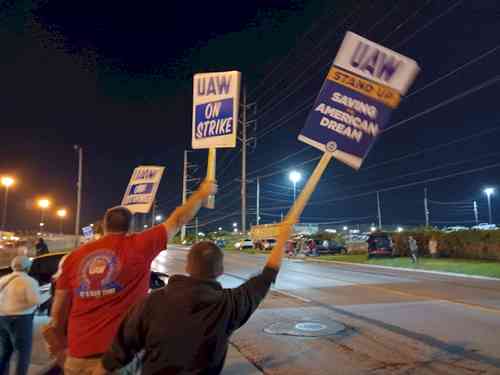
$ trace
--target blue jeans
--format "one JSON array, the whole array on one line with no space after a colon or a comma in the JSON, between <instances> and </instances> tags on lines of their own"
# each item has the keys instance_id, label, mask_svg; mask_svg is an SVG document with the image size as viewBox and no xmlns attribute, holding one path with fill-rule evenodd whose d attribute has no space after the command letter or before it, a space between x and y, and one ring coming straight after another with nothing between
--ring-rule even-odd
<instances>
[{"instance_id":1,"label":"blue jeans","mask_svg":"<svg viewBox=\"0 0 500 375\"><path fill-rule=\"evenodd\" d=\"M17 354L17 363L15 375L26 375L30 364L32 347L33 325L33 314L28 315L0 316L0 375L7 375L9 372L9 364L14 350Z\"/></svg>"}]
</instances>

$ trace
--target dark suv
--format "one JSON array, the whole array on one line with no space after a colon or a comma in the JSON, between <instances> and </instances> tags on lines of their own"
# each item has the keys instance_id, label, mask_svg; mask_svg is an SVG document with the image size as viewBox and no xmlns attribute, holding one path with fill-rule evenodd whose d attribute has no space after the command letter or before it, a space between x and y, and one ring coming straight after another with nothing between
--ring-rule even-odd
<instances>
[{"instance_id":1,"label":"dark suv","mask_svg":"<svg viewBox=\"0 0 500 375\"><path fill-rule=\"evenodd\" d=\"M389 234L382 232L376 232L370 234L367 241L368 245L368 259L375 257L380 256L393 256L393 244L391 236Z\"/></svg>"},{"instance_id":2,"label":"dark suv","mask_svg":"<svg viewBox=\"0 0 500 375\"><path fill-rule=\"evenodd\" d=\"M344 246L332 240L314 240L314 241L316 245L316 251L320 254L347 254L347 248Z\"/></svg>"}]
</instances>

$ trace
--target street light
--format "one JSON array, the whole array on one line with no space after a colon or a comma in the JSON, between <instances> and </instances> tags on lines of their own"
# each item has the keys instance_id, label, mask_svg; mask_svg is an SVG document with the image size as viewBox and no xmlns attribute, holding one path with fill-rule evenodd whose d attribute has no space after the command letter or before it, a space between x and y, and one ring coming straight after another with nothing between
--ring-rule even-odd
<instances>
[{"instance_id":1,"label":"street light","mask_svg":"<svg viewBox=\"0 0 500 375\"><path fill-rule=\"evenodd\" d=\"M233 228L236 228L237 227L237 223L235 222L233 222Z\"/></svg>"},{"instance_id":2,"label":"street light","mask_svg":"<svg viewBox=\"0 0 500 375\"><path fill-rule=\"evenodd\" d=\"M378 229L374 226L373 226L370 228L372 233L373 232L374 232Z\"/></svg>"},{"instance_id":3,"label":"street light","mask_svg":"<svg viewBox=\"0 0 500 375\"><path fill-rule=\"evenodd\" d=\"M489 217L489 224L492 224L492 214L491 199L491 195L493 195L495 191L495 189L490 187L484 189L484 192L487 196L488 207Z\"/></svg>"},{"instance_id":4,"label":"street light","mask_svg":"<svg viewBox=\"0 0 500 375\"><path fill-rule=\"evenodd\" d=\"M8 195L9 189L15 182L15 181L12 177L8 176L3 176L0 181L3 186L5 187L5 191L4 206L2 220L2 230L5 230L7 215Z\"/></svg>"},{"instance_id":5,"label":"street light","mask_svg":"<svg viewBox=\"0 0 500 375\"><path fill-rule=\"evenodd\" d=\"M291 171L289 174L289 178L290 180L293 184L293 199L295 202L296 196L296 183L300 181L302 176L301 175L298 171Z\"/></svg>"},{"instance_id":6,"label":"street light","mask_svg":"<svg viewBox=\"0 0 500 375\"><path fill-rule=\"evenodd\" d=\"M41 215L40 226L43 227L44 225L44 210L48 208L49 207L51 203L50 200L49 200L45 198L42 198L38 200L37 204L41 211Z\"/></svg>"},{"instance_id":7,"label":"street light","mask_svg":"<svg viewBox=\"0 0 500 375\"><path fill-rule=\"evenodd\" d=\"M163 216L161 215L156 215L155 219L156 221L157 222L161 222L159 221L163 220Z\"/></svg>"},{"instance_id":8,"label":"street light","mask_svg":"<svg viewBox=\"0 0 500 375\"><path fill-rule=\"evenodd\" d=\"M403 229L400 225L397 229L397 232L403 232Z\"/></svg>"},{"instance_id":9,"label":"street light","mask_svg":"<svg viewBox=\"0 0 500 375\"><path fill-rule=\"evenodd\" d=\"M63 208L58 210L57 210L56 214L60 219L60 233L63 234L63 222L67 215L67 210Z\"/></svg>"},{"instance_id":10,"label":"street light","mask_svg":"<svg viewBox=\"0 0 500 375\"><path fill-rule=\"evenodd\" d=\"M348 229L347 225L346 227L345 225L343 228L344 231L347 231Z\"/></svg>"},{"instance_id":11,"label":"street light","mask_svg":"<svg viewBox=\"0 0 500 375\"><path fill-rule=\"evenodd\" d=\"M222 231L222 227L218 227L218 231Z\"/></svg>"}]
</instances>

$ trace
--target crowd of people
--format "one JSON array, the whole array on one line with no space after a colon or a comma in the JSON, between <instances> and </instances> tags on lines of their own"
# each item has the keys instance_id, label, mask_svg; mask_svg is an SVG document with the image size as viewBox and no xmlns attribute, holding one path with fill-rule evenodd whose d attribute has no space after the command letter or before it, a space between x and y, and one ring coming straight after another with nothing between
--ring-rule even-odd
<instances>
[{"instance_id":1,"label":"crowd of people","mask_svg":"<svg viewBox=\"0 0 500 375\"><path fill-rule=\"evenodd\" d=\"M280 268L284 251L276 247L272 251L262 272L235 289L224 289L216 279L224 273L223 252L214 242L205 241L194 244L188 252L186 270L187 275L173 275L167 286L148 294L151 262L167 245L183 225L191 221L206 199L217 192L217 184L205 180L183 206L177 208L163 223L141 233L129 233L132 215L128 209L121 206L109 209L103 217L104 236L74 250L61 261L59 270L53 279L54 294L49 323L41 329L49 352L65 374L93 375L106 374L133 374L140 368L142 374L219 374L223 368L231 334L246 323L266 295ZM12 263L13 273L0 279L0 375L7 375L12 352L17 352L17 375L26 375L30 362L34 312L40 300L37 282L27 275L31 262L27 257L16 257Z\"/></svg>"}]
</instances>

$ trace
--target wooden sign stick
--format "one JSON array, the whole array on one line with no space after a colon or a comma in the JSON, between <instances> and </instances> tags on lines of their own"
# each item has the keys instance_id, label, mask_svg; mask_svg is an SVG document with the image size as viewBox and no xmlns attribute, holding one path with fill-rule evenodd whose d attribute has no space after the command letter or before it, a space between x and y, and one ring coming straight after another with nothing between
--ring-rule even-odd
<instances>
[{"instance_id":1,"label":"wooden sign stick","mask_svg":"<svg viewBox=\"0 0 500 375\"><path fill-rule=\"evenodd\" d=\"M314 172L309 178L304 188L292 206L283 222L281 224L280 232L275 246L279 247L284 249L285 245L291 234L293 229L293 225L297 223L305 207L316 187L322 175L332 158L332 152L325 152L315 168Z\"/></svg>"},{"instance_id":2,"label":"wooden sign stick","mask_svg":"<svg viewBox=\"0 0 500 375\"><path fill-rule=\"evenodd\" d=\"M206 180L213 182L217 181L216 180L216 148L210 148L209 151L208 155L207 170ZM209 196L204 205L204 207L210 209L214 209L215 207L215 196L211 195L212 196Z\"/></svg>"}]
</instances>

